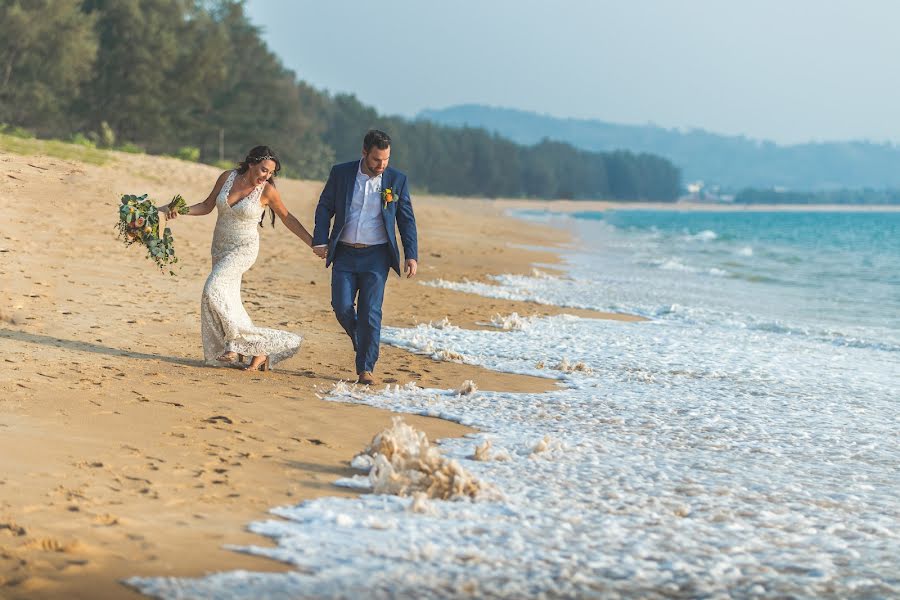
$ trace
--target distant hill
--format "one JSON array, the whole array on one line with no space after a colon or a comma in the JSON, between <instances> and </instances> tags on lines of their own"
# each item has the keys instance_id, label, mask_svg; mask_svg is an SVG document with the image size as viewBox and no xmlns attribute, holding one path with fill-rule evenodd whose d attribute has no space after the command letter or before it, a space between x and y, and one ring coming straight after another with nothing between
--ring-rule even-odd
<instances>
[{"instance_id":1,"label":"distant hill","mask_svg":"<svg viewBox=\"0 0 900 600\"><path fill-rule=\"evenodd\" d=\"M476 105L460 105L438 110L424 110L417 117L444 125L481 127L523 144L534 144L545 138L566 142L583 149L593 151L626 150L656 154L667 158L681 168L684 182L700 180L732 190L748 187L782 187L805 190L830 190L842 188L900 188L900 149L897 145L862 142L836 142L783 145L736 136L720 135L697 129L686 131L667 129L653 125L622 125L593 120L559 118L525 111Z\"/></svg>"}]
</instances>

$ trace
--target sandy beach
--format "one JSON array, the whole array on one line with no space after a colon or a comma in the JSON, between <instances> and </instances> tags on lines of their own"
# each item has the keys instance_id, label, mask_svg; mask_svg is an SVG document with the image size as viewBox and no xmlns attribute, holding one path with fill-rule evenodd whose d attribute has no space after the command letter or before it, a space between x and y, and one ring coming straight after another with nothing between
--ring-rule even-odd
<instances>
[{"instance_id":1,"label":"sandy beach","mask_svg":"<svg viewBox=\"0 0 900 600\"><path fill-rule=\"evenodd\" d=\"M0 346L4 365L0 377L0 454L5 458L0 480L0 596L7 598L118 598L141 597L118 581L131 575L196 575L228 569L284 570L286 565L222 549L223 544L268 544L268 540L244 530L249 521L266 517L269 508L319 496L353 494L331 482L350 473L349 460L391 421L391 413L367 407L329 403L317 398L339 381L355 378L350 345L330 310L330 271L280 223L262 232L259 260L244 279L243 300L256 324L292 330L305 338L301 352L274 372L253 374L203 366L198 322L200 293L207 274L214 217L179 219L173 226L180 263L175 277L159 274L138 248L126 248L114 235L117 199L124 193L148 193L161 203L178 192L194 203L206 197L219 171L213 167L161 157L111 153L102 166L44 156L0 154L0 206L5 218L0 234ZM520 222L503 215L509 204L415 195L420 242L419 278L409 281L392 276L386 291L385 325L406 326L449 318L456 326L475 327L490 314L556 314L553 307L479 297L417 284L432 278L481 280L496 273L530 273L534 263L554 263L555 253L527 248L549 248L569 242L565 232ZM377 374L385 385L415 381L424 387L455 388L468 379L487 390L537 392L555 388L551 380L493 372L463 363L441 362L383 345ZM279 187L290 210L309 228L322 182L279 180ZM435 438L464 435L471 430L451 422L406 416L406 420ZM630 320L636 317L568 309L565 313Z\"/></svg>"}]
</instances>

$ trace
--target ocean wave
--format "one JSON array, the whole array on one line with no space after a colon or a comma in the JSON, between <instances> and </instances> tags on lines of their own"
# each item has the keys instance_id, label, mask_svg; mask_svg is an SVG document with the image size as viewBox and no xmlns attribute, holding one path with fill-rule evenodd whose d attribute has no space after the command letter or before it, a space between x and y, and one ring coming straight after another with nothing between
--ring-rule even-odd
<instances>
[{"instance_id":1,"label":"ocean wave","mask_svg":"<svg viewBox=\"0 0 900 600\"><path fill-rule=\"evenodd\" d=\"M577 211L569 214L569 216L575 219L594 221L599 221L604 219L604 213L597 211Z\"/></svg>"},{"instance_id":2,"label":"ocean wave","mask_svg":"<svg viewBox=\"0 0 900 600\"><path fill-rule=\"evenodd\" d=\"M694 273L699 272L699 269L687 265L674 258L663 259L649 262L648 264L667 271L678 271Z\"/></svg>"},{"instance_id":3,"label":"ocean wave","mask_svg":"<svg viewBox=\"0 0 900 600\"><path fill-rule=\"evenodd\" d=\"M686 235L683 239L690 241L700 241L704 242L713 241L719 238L719 234L714 231L710 230L704 230L694 234L690 234Z\"/></svg>"},{"instance_id":4,"label":"ocean wave","mask_svg":"<svg viewBox=\"0 0 900 600\"><path fill-rule=\"evenodd\" d=\"M748 273L734 272L733 276L738 279L753 283L766 283L790 285L790 283L780 279L771 276L754 273Z\"/></svg>"},{"instance_id":5,"label":"ocean wave","mask_svg":"<svg viewBox=\"0 0 900 600\"><path fill-rule=\"evenodd\" d=\"M667 258L663 259L653 259L639 263L655 268L667 271L673 271L689 273L704 274L719 277L727 277L733 275L727 270L716 267L701 268L688 265L675 258Z\"/></svg>"},{"instance_id":6,"label":"ocean wave","mask_svg":"<svg viewBox=\"0 0 900 600\"><path fill-rule=\"evenodd\" d=\"M886 352L900 352L900 345L887 342L862 338L850 335L837 331L790 325L776 321L771 322L751 322L747 324L747 329L807 338L838 347L867 349Z\"/></svg>"},{"instance_id":7,"label":"ocean wave","mask_svg":"<svg viewBox=\"0 0 900 600\"><path fill-rule=\"evenodd\" d=\"M583 297L592 286L577 278L559 278L541 272L540 276L506 275L490 276L496 284L468 281L452 281L441 279L422 281L421 285L447 289L480 295L486 297L519 301L533 302L538 304L603 311L618 310L614 305L603 305L585 300L576 300Z\"/></svg>"},{"instance_id":8,"label":"ocean wave","mask_svg":"<svg viewBox=\"0 0 900 600\"><path fill-rule=\"evenodd\" d=\"M748 313L743 315L699 304L690 305L682 303L650 304L626 303L598 294L597 283L574 277L560 279L539 271L536 276L510 275L492 276L493 284L467 281L455 282L440 279L422 282L422 285L445 288L494 298L533 302L541 304L570 308L628 313L655 319L673 319L688 324L718 325L806 338L830 345L890 352L900 351L900 346L891 341L860 335L853 335L834 330L798 325L789 325L780 320L766 320ZM800 283L783 281L762 275L744 274L714 268L705 272L713 277L733 278L755 283L768 283L793 287L805 287ZM679 263L669 264L668 270L679 272L704 273ZM524 320L519 323L510 323L505 326L517 329L530 326L530 322ZM464 356L455 359L461 362L471 362ZM494 326L505 327L500 323L494 322Z\"/></svg>"}]
</instances>

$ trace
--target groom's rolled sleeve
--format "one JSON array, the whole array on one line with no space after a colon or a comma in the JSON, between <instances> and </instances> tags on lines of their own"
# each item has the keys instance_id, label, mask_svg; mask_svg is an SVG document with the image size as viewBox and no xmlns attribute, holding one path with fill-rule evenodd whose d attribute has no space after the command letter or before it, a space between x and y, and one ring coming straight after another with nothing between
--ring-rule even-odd
<instances>
[{"instance_id":1,"label":"groom's rolled sleeve","mask_svg":"<svg viewBox=\"0 0 900 600\"><path fill-rule=\"evenodd\" d=\"M320 197L315 213L315 223L313 237L313 246L319 246L328 244L328 239L330 224L335 212L335 203L336 181L333 167Z\"/></svg>"},{"instance_id":2,"label":"groom's rolled sleeve","mask_svg":"<svg viewBox=\"0 0 900 600\"><path fill-rule=\"evenodd\" d=\"M404 250L404 256L405 260L418 260L417 228L408 185L408 180L404 179L399 195L399 203L397 208L396 219Z\"/></svg>"}]
</instances>

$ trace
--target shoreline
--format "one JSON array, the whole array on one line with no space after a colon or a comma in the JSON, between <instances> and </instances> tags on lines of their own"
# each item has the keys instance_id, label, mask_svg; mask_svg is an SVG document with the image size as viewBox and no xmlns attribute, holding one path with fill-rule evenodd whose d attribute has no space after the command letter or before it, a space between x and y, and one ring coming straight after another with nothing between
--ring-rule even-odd
<instances>
[{"instance_id":1,"label":"shoreline","mask_svg":"<svg viewBox=\"0 0 900 600\"><path fill-rule=\"evenodd\" d=\"M719 204L692 202L676 202L672 203L652 202L630 202L591 200L580 201L566 200L538 200L496 199L497 207L515 210L537 209L560 213L585 212L599 212L611 210L647 210L681 212L863 212L867 213L890 212L900 212L900 205L845 205L821 204Z\"/></svg>"},{"instance_id":2,"label":"shoreline","mask_svg":"<svg viewBox=\"0 0 900 600\"><path fill-rule=\"evenodd\" d=\"M177 278L158 275L136 248L126 249L113 235L115 208L122 193L148 193L155 199L181 193L193 201L206 195L219 171L212 167L165 158L117 153L110 164L99 166L48 157L0 154L0 161L13 176L0 182L0 200L10 223L0 234L0 301L0 342L7 363L0 381L0 452L16 459L0 478L0 595L16 598L142 598L119 581L130 576L194 576L223 569L290 570L285 564L222 549L223 544L270 544L269 539L247 532L249 522L272 517L268 509L317 497L357 495L332 483L350 474L349 460L389 423L393 413L368 407L330 403L316 397L353 375L351 352L329 306L330 272L279 224L263 229L258 263L244 276L243 299L255 323L299 332L304 338L300 353L272 374L256 374L201 366L197 304L208 269L208 249L215 217L181 219L172 225L180 262ZM391 277L385 296L385 326L405 327L445 318L462 327L474 327L494 314L572 314L629 321L636 317L485 298L417 284L435 278L485 280L494 273L530 273L533 263L558 263L558 253L532 249L558 247L567 241L557 228L510 219L495 202L415 196L414 202L421 235L420 275L414 282ZM385 383L454 389L469 378L485 391L538 392L556 389L556 381L445 362L384 345L377 375ZM308 225L322 182L279 180L288 208ZM401 415L432 438L460 437L474 430L438 419ZM32 217L34 204L55 218L48 228Z\"/></svg>"}]
</instances>

